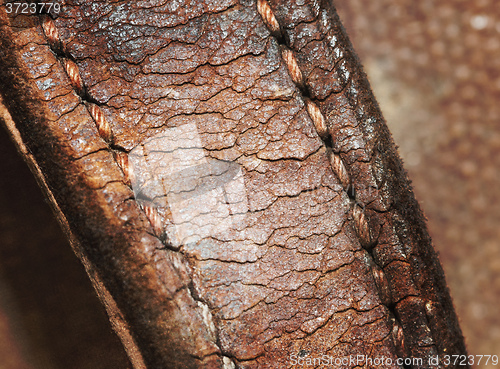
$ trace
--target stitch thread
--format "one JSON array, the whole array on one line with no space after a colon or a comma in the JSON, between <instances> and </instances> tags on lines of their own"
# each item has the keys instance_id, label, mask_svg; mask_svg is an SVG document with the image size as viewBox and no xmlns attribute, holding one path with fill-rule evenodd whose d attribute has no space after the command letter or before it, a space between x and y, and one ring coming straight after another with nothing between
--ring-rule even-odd
<instances>
[{"instance_id":1,"label":"stitch thread","mask_svg":"<svg viewBox=\"0 0 500 369\"><path fill-rule=\"evenodd\" d=\"M163 231L163 227L161 218L156 208L152 206L148 205L141 205L142 208L146 216L150 222L152 226L156 236L159 237L162 235Z\"/></svg>"},{"instance_id":2,"label":"stitch thread","mask_svg":"<svg viewBox=\"0 0 500 369\"><path fill-rule=\"evenodd\" d=\"M270 29L271 33L280 33L280 26L269 5L266 0L257 0L257 7L258 11L268 28Z\"/></svg>"},{"instance_id":3,"label":"stitch thread","mask_svg":"<svg viewBox=\"0 0 500 369\"><path fill-rule=\"evenodd\" d=\"M355 228L361 245L368 250L374 246L367 218L364 209L355 202L352 211ZM388 281L382 269L372 260L370 267L373 277L381 302L392 311L390 307L393 302L391 292ZM325 117L317 105L309 99L305 99L306 108L320 137L325 141L331 137ZM290 73L290 75L295 84L303 91L305 91L305 81L293 51L282 45L282 57ZM329 158L332 170L338 178L343 187L346 192L351 188L351 182L349 174L340 155L328 150ZM405 345L403 329L400 322L395 318L393 318L392 331L393 340L398 356L405 357ZM279 24L270 26L270 19L276 19L269 5L266 0L258 0L257 4L258 10L262 17L265 24L269 27L272 32L280 28ZM342 64L341 68L346 68ZM428 314L430 309L427 307Z\"/></svg>"},{"instance_id":4,"label":"stitch thread","mask_svg":"<svg viewBox=\"0 0 500 369\"><path fill-rule=\"evenodd\" d=\"M381 300L384 305L388 306L391 304L392 300L391 292L389 288L388 281L384 273L375 263L372 267L372 272L376 285L378 289Z\"/></svg>"},{"instance_id":5,"label":"stitch thread","mask_svg":"<svg viewBox=\"0 0 500 369\"><path fill-rule=\"evenodd\" d=\"M361 245L365 248L370 248L372 241L370 231L364 210L356 203L353 208L353 215L355 226ZM288 69L294 83L301 89L305 89L303 75L298 65L297 60L292 50L283 45L281 46L282 57ZM324 116L318 106L308 98L305 99L306 108L315 126L319 136L324 140L328 138L328 128ZM348 173L339 155L331 153L330 158L332 169L339 179L345 191L350 187L350 181ZM267 18L276 18L273 16L268 15L273 12L266 0L258 1L258 8L265 22ZM264 9L262 13L259 9Z\"/></svg>"},{"instance_id":6,"label":"stitch thread","mask_svg":"<svg viewBox=\"0 0 500 369\"><path fill-rule=\"evenodd\" d=\"M166 244L164 223L157 209L154 206L138 204L149 221L156 236L165 246ZM110 143L113 139L113 134L111 128L102 111L96 104L88 103L88 109L96 124L99 134L106 142ZM121 169L124 175L124 182L131 186L135 179L135 175L132 164L127 153L110 148L116 162ZM71 83L79 95L84 99L85 91L84 84L77 65L71 59L63 58L63 64ZM63 47L62 43L59 38L59 34L52 19L46 18L42 21L43 30L52 48L62 51ZM223 356L225 367L234 368L235 364L230 358ZM205 303L192 295L193 299L200 303ZM211 329L215 327L209 325L207 329ZM220 347L221 355L223 350Z\"/></svg>"},{"instance_id":7,"label":"stitch thread","mask_svg":"<svg viewBox=\"0 0 500 369\"><path fill-rule=\"evenodd\" d=\"M111 128L102 111L96 104L91 103L87 103L88 110L96 125L99 134L107 143L111 143L113 139L113 134ZM80 96L84 97L85 93L85 89L83 81L80 74L79 69L75 62L66 57L61 61L72 85ZM124 182L130 186L134 179L133 171L127 154L116 150L112 150L115 160L121 169L124 175ZM59 37L59 33L52 19L46 16L42 21L42 27L50 45L62 45ZM161 219L156 209L150 206L141 206L156 235L160 238L163 230Z\"/></svg>"},{"instance_id":8,"label":"stitch thread","mask_svg":"<svg viewBox=\"0 0 500 369\"><path fill-rule=\"evenodd\" d=\"M105 141L109 143L113 141L113 136L110 125L105 118L103 113L101 109L96 105L91 103L89 107L90 112L96 124L98 131L100 135Z\"/></svg>"},{"instance_id":9,"label":"stitch thread","mask_svg":"<svg viewBox=\"0 0 500 369\"><path fill-rule=\"evenodd\" d=\"M356 229L360 240L363 247L368 248L371 244L371 237L369 228L367 220L365 214L364 210L357 204L355 204L353 210L353 216L355 223Z\"/></svg>"},{"instance_id":10,"label":"stitch thread","mask_svg":"<svg viewBox=\"0 0 500 369\"><path fill-rule=\"evenodd\" d=\"M325 141L328 137L328 131L325 118L317 105L309 99L305 99L307 110L314 124L319 136Z\"/></svg>"},{"instance_id":11,"label":"stitch thread","mask_svg":"<svg viewBox=\"0 0 500 369\"><path fill-rule=\"evenodd\" d=\"M43 17L42 25L44 33L48 40L51 46L55 49L59 49L61 45L60 46L59 38L59 34L54 22L48 15L47 15Z\"/></svg>"},{"instance_id":12,"label":"stitch thread","mask_svg":"<svg viewBox=\"0 0 500 369\"><path fill-rule=\"evenodd\" d=\"M347 192L350 187L350 177L348 172L343 162L343 161L339 155L332 152L330 152L330 163L333 171L338 178L343 187L343 189Z\"/></svg>"},{"instance_id":13,"label":"stitch thread","mask_svg":"<svg viewBox=\"0 0 500 369\"><path fill-rule=\"evenodd\" d=\"M295 56L292 50L282 46L282 57L290 73L290 75L294 83L301 88L304 88L303 76L301 71L299 67Z\"/></svg>"},{"instance_id":14,"label":"stitch thread","mask_svg":"<svg viewBox=\"0 0 500 369\"><path fill-rule=\"evenodd\" d=\"M115 160L116 160L124 175L126 184L130 185L131 186L135 179L134 174L131 163L129 160L129 155L123 152L117 151L115 151Z\"/></svg>"},{"instance_id":15,"label":"stitch thread","mask_svg":"<svg viewBox=\"0 0 500 369\"><path fill-rule=\"evenodd\" d=\"M405 342L403 329L398 321L394 321L394 323L392 333L394 344L397 350L398 356L403 357L404 357L405 353Z\"/></svg>"},{"instance_id":16,"label":"stitch thread","mask_svg":"<svg viewBox=\"0 0 500 369\"><path fill-rule=\"evenodd\" d=\"M69 59L64 59L64 65L66 72L69 77L70 81L73 86L77 91L77 92L81 97L84 93L84 86L83 81L80 75L78 67L75 62Z\"/></svg>"}]
</instances>

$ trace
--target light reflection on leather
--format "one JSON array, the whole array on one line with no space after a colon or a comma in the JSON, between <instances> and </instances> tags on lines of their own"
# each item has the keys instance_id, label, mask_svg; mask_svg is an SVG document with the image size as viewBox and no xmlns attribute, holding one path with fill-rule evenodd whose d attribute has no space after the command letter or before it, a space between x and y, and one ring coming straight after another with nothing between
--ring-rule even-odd
<instances>
[{"instance_id":1,"label":"light reflection on leather","mask_svg":"<svg viewBox=\"0 0 500 369\"><path fill-rule=\"evenodd\" d=\"M248 203L243 174L240 164L207 157L195 124L187 124L177 127L169 128L135 148L128 156L134 173L132 187L136 200L140 203L157 208L168 208L171 215L166 229L169 240L175 248L188 243L195 243L205 238L225 239L224 234L235 228L242 229L243 222L248 209Z\"/></svg>"}]
</instances>

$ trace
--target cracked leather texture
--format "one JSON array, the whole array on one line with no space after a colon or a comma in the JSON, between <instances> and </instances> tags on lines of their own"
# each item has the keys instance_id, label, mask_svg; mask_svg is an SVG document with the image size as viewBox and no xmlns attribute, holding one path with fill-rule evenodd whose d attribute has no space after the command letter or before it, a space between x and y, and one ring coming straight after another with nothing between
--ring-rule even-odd
<instances>
[{"instance_id":1,"label":"cracked leather texture","mask_svg":"<svg viewBox=\"0 0 500 369\"><path fill-rule=\"evenodd\" d=\"M324 2L317 7L290 2L269 1L283 30L284 41L271 36L253 1L199 2L66 2L55 22L64 54L75 61L86 89L80 96L65 73L61 55L48 44L38 17L26 17L23 30L13 33L5 16L2 25L3 41L10 53L10 63L20 68L8 78L30 91L25 97L14 91L6 95L10 109L22 109L15 119L22 137L42 172L79 245L79 250L116 301L147 367L222 367L232 361L240 368L290 367L290 355L343 357L356 354L384 356L395 360L401 349L392 334L395 316L401 323L405 338L404 355L423 357L444 352L465 353L441 269L389 134L354 55L331 6ZM225 228L199 229L202 240L175 244L175 226L160 238L119 165L114 151L129 153L132 158L137 149L148 150L148 165L158 174L172 157L154 153L194 150L189 130L186 141L175 135L184 127L193 127L205 158L212 162L236 163L244 185L244 196L238 192L234 204L244 203ZM376 243L367 250L362 247L354 225L351 201L329 165L328 150L339 152L349 171L357 202L364 205ZM329 150L318 135L306 108L303 93L293 82L280 54L280 41L295 51L309 94L326 116L331 134ZM88 101L99 105L114 135L111 145L100 137L88 108ZM372 273L376 265L386 274L392 299L385 306ZM171 151L158 146L165 138L174 143ZM172 217L159 209L162 223L172 223ZM200 220L205 204L190 205L200 208ZM186 230L198 229L194 221ZM10 45L5 35L13 37Z\"/></svg>"}]
</instances>

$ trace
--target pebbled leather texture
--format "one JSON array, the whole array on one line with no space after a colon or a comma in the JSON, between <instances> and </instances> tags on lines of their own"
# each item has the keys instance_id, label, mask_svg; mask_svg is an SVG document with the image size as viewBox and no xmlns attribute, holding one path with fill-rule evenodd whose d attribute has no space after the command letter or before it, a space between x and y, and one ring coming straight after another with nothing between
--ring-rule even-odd
<instances>
[{"instance_id":1,"label":"pebbled leather texture","mask_svg":"<svg viewBox=\"0 0 500 369\"><path fill-rule=\"evenodd\" d=\"M442 272L419 210L380 112L336 14L329 3L228 1L222 2L65 2L57 18L26 16L15 34L5 13L2 20L2 45L10 54L1 61L12 68L5 75L16 88L3 92L22 137L64 217L80 255L102 291L115 301L134 343L130 347L136 367L290 367L293 358L362 355L395 358L407 356L427 358L442 353L466 353ZM267 15L272 14L280 27L276 30Z\"/></svg>"}]
</instances>

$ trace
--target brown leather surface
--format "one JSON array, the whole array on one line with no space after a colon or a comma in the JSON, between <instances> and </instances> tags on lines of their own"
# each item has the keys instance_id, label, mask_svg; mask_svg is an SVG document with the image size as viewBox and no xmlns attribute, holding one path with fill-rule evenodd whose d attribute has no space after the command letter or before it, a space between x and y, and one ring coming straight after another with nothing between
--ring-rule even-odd
<instances>
[{"instance_id":1,"label":"brown leather surface","mask_svg":"<svg viewBox=\"0 0 500 369\"><path fill-rule=\"evenodd\" d=\"M6 93L11 110L20 103L15 121L66 218L88 268L95 269L130 326L135 342L149 367L229 366L232 361L240 367L288 367L291 354L345 356L353 354L426 357L440 353L465 353L441 270L431 247L419 209L412 196L389 135L355 58L332 10L324 3L319 12L312 7L270 2L283 31L283 42L294 51L304 80L295 84L281 56L282 47L270 34L252 1L244 4L206 3L191 7L140 8L141 4L124 4L116 11L102 3L94 7L65 5L63 14L53 22L59 33L56 43L44 34L36 16L26 20L25 29L12 36L16 44L9 62L21 69L9 79L24 84L33 95L19 96L19 90ZM165 193L147 193L149 183L129 173L123 157L136 161L136 147L148 152L148 164L158 173L176 150L190 150L199 139L210 163L235 162L244 175L245 198L229 198L238 209L227 229L211 228L200 242L177 243L176 236L183 229L160 204ZM319 137L303 96L309 96L327 118L328 133ZM343 187L329 161L332 148L345 164L354 189ZM194 223L186 231L206 232ZM84 84L71 77L77 68ZM201 218L206 205L198 202L187 206L201 207ZM36 119L37 125L28 125L26 118ZM184 127L195 127L196 137ZM142 186L141 192L134 191L134 183Z\"/></svg>"}]
</instances>

